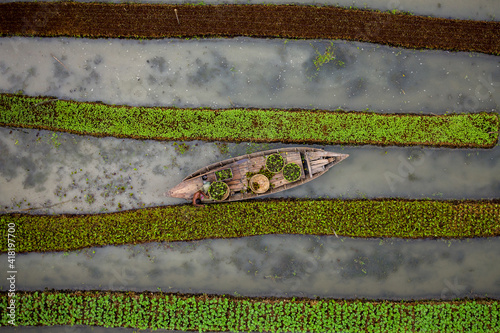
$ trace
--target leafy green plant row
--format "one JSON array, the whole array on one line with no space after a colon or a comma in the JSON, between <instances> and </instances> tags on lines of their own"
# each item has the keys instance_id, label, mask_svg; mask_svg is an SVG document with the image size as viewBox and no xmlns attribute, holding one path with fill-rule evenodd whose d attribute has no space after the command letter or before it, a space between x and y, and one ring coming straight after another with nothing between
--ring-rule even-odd
<instances>
[{"instance_id":1,"label":"leafy green plant row","mask_svg":"<svg viewBox=\"0 0 500 333\"><path fill-rule=\"evenodd\" d=\"M169 206L93 215L42 215L10 214L0 215L0 242L3 253L7 250L7 232L10 222L15 224L17 244L16 252L45 251L66 251L87 247L158 241L184 241L211 238L224 238L271 234L307 234L361 237L438 238L460 238L496 236L500 235L500 201L450 201L386 199L382 200L351 200L323 199L319 200L275 200L238 202L209 205L203 208L186 205Z\"/></svg>"},{"instance_id":2,"label":"leafy green plant row","mask_svg":"<svg viewBox=\"0 0 500 333\"><path fill-rule=\"evenodd\" d=\"M144 329L192 330L201 332L214 331L240 332L245 331L288 332L489 332L498 332L500 328L500 307L498 302L493 300L417 301L352 301L325 299L319 300L287 298L288 299L238 298L225 296L191 295L178 295L159 292L151 293L81 291L74 292L46 291L44 292L18 292L16 296L16 324L22 326L85 325L111 327L126 327ZM1 326L7 326L9 318L7 314L8 294L4 292L0 294Z\"/></svg>"},{"instance_id":3,"label":"leafy green plant row","mask_svg":"<svg viewBox=\"0 0 500 333\"><path fill-rule=\"evenodd\" d=\"M273 142L315 143L328 144L422 145L452 147L493 147L498 140L499 122L497 113L455 114L437 116L409 114L380 114L368 112L320 111L303 110L229 109L221 110L115 106L18 95L0 94L0 125L7 126L37 128L100 136L110 136L166 140L199 140Z\"/></svg>"}]
</instances>

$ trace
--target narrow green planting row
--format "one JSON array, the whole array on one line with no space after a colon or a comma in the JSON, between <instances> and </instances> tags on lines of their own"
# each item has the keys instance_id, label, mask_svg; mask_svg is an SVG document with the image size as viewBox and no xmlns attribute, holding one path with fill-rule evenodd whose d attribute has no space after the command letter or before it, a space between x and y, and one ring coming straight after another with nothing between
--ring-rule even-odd
<instances>
[{"instance_id":1,"label":"narrow green planting row","mask_svg":"<svg viewBox=\"0 0 500 333\"><path fill-rule=\"evenodd\" d=\"M226 296L190 295L175 295L158 292L152 293L80 291L75 292L53 291L43 292L18 292L15 296L15 320L9 314L10 299L7 292L0 293L1 326L7 326L13 323L20 326L29 326L82 325L147 329L190 330L202 332L215 331L239 332L243 331L290 332L465 332L500 332L500 304L494 300L418 301L352 301L325 299L320 300L298 299L235 298Z\"/></svg>"},{"instance_id":2,"label":"narrow green planting row","mask_svg":"<svg viewBox=\"0 0 500 333\"><path fill-rule=\"evenodd\" d=\"M3 252L7 251L7 232L9 227L15 228L16 252L45 251L65 251L94 246L143 243L154 241L184 241L211 238L224 238L271 234L307 234L361 237L436 238L458 238L500 236L500 201L449 201L385 199L381 200L326 200L280 200L237 202L211 205L201 208L188 205L170 206L113 213L89 215L40 215L12 214L0 215L0 245Z\"/></svg>"},{"instance_id":3,"label":"narrow green planting row","mask_svg":"<svg viewBox=\"0 0 500 333\"><path fill-rule=\"evenodd\" d=\"M498 140L499 122L497 113L459 114L436 116L409 114L379 114L367 112L319 111L301 110L237 109L214 110L210 109L182 109L170 108L114 106L95 103L87 103L18 95L0 94L0 126L39 128L82 134L165 140L213 140L239 142L243 141L335 144L416 145L452 147L493 147Z\"/></svg>"}]
</instances>

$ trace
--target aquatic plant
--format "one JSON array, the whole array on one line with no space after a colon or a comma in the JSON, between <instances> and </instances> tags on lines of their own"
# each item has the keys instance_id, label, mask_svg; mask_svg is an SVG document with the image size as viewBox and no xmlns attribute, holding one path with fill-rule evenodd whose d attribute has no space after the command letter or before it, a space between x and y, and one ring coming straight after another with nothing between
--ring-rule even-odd
<instances>
[{"instance_id":1,"label":"aquatic plant","mask_svg":"<svg viewBox=\"0 0 500 333\"><path fill-rule=\"evenodd\" d=\"M494 147L498 140L500 125L497 113L449 114L437 116L431 115L401 114L379 114L371 112L316 111L306 110L246 109L227 109L223 110L195 109L156 108L117 106L92 103L66 101L16 95L0 94L0 126L39 128L89 135L124 137L143 139L174 140L195 140L271 142L360 145L364 144L385 145L415 145L453 147L478 147L489 148ZM183 154L187 149L187 145L174 143L176 150Z\"/></svg>"},{"instance_id":2,"label":"aquatic plant","mask_svg":"<svg viewBox=\"0 0 500 333\"><path fill-rule=\"evenodd\" d=\"M89 194L85 195L85 201L90 205L94 203L95 201L95 196L92 194Z\"/></svg>"},{"instance_id":3,"label":"aquatic plant","mask_svg":"<svg viewBox=\"0 0 500 333\"><path fill-rule=\"evenodd\" d=\"M316 57L313 61L317 71L319 71L321 67L325 64L336 60L335 64L341 67L345 64L341 61L336 59L335 51L335 47L332 41L330 44L323 53L319 52L316 48L315 51L317 56Z\"/></svg>"},{"instance_id":4,"label":"aquatic plant","mask_svg":"<svg viewBox=\"0 0 500 333\"><path fill-rule=\"evenodd\" d=\"M134 292L86 291L60 291L26 292L18 291L16 295L16 323L20 326L30 326L83 325L109 327L128 327L138 329L159 329L206 332L212 331L247 332L418 332L498 332L500 329L499 302L491 299L442 301L425 300L419 301L383 301L355 300L233 297L222 295L182 295L159 292L150 292L138 293ZM0 308L2 312L0 326L8 326L8 292L0 292Z\"/></svg>"},{"instance_id":5,"label":"aquatic plant","mask_svg":"<svg viewBox=\"0 0 500 333\"><path fill-rule=\"evenodd\" d=\"M227 143L216 142L215 144L219 150L220 153L223 154L228 154L229 151Z\"/></svg>"},{"instance_id":6,"label":"aquatic plant","mask_svg":"<svg viewBox=\"0 0 500 333\"><path fill-rule=\"evenodd\" d=\"M50 215L6 214L0 216L0 251L7 251L6 231L9 223L16 223L16 238L24 240L16 246L16 252L47 251L66 251L93 246L132 244L156 241L181 241L211 238L226 238L268 234L308 234L362 237L435 238L464 238L500 236L500 200L470 201L409 200L388 199L380 200L322 200L261 200L208 205L203 211L189 205L169 206L101 214L85 215L76 214Z\"/></svg>"},{"instance_id":7,"label":"aquatic plant","mask_svg":"<svg viewBox=\"0 0 500 333\"><path fill-rule=\"evenodd\" d=\"M283 171L283 175L286 180L290 182L293 182L299 179L301 175L301 168L298 164L294 163L289 163L284 166Z\"/></svg>"},{"instance_id":8,"label":"aquatic plant","mask_svg":"<svg viewBox=\"0 0 500 333\"><path fill-rule=\"evenodd\" d=\"M52 133L51 142L52 140L53 146L56 148L60 148L58 147L62 144L58 141L58 134L56 133Z\"/></svg>"},{"instance_id":9,"label":"aquatic plant","mask_svg":"<svg viewBox=\"0 0 500 333\"><path fill-rule=\"evenodd\" d=\"M175 147L175 151L181 154L182 154L186 153L189 149L189 145L188 145L184 143L180 143L174 142L173 145Z\"/></svg>"},{"instance_id":10,"label":"aquatic plant","mask_svg":"<svg viewBox=\"0 0 500 333\"><path fill-rule=\"evenodd\" d=\"M312 75L307 75L308 79L311 80L318 75L321 67L327 63L332 62L338 67L344 67L345 63L342 61L337 59L335 52L335 46L333 41L331 41L329 46L325 50L323 53L321 52L311 44L310 44L313 48L317 56L313 59L313 63L316 70Z\"/></svg>"}]
</instances>

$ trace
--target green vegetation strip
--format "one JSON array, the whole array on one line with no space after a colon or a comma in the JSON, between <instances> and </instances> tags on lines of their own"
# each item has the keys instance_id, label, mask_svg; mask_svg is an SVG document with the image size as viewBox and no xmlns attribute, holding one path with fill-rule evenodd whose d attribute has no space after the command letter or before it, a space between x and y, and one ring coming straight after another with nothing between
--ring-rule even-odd
<instances>
[{"instance_id":1,"label":"green vegetation strip","mask_svg":"<svg viewBox=\"0 0 500 333\"><path fill-rule=\"evenodd\" d=\"M438 238L458 238L500 236L500 201L449 201L385 199L381 200L326 200L283 200L255 201L215 204L200 208L189 205L170 206L94 215L38 215L16 214L0 215L0 245L3 252L7 251L7 232L9 225L15 229L16 252L45 251L67 251L86 247L157 241L184 241L211 238L224 238L271 234L307 234L361 237Z\"/></svg>"},{"instance_id":2,"label":"green vegetation strip","mask_svg":"<svg viewBox=\"0 0 500 333\"><path fill-rule=\"evenodd\" d=\"M36 128L100 136L109 136L164 140L211 140L239 142L243 141L336 144L417 145L455 147L476 147L489 148L494 146L498 140L500 123L497 113L457 114L436 116L409 114L380 114L365 112L319 111L299 110L237 109L214 110L210 109L188 109L116 106L13 95L0 94L0 125L5 126Z\"/></svg>"},{"instance_id":3,"label":"green vegetation strip","mask_svg":"<svg viewBox=\"0 0 500 333\"><path fill-rule=\"evenodd\" d=\"M303 299L293 299L239 298L224 296L192 295L175 295L158 292L152 293L78 291L74 292L54 291L43 292L18 292L15 297L15 323L20 326L85 325L111 327L125 327L143 329L161 329L204 332L215 331L246 332L251 331L284 332L500 332L500 304L494 300L416 301L391 302L387 301L350 301L326 299L317 300ZM1 327L9 325L8 292L0 293Z\"/></svg>"}]
</instances>

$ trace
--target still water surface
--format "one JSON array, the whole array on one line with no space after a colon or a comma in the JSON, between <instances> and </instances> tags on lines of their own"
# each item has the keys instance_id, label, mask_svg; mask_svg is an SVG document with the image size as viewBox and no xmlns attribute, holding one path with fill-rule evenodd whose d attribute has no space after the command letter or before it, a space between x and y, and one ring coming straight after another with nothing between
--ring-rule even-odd
<instances>
[{"instance_id":1,"label":"still water surface","mask_svg":"<svg viewBox=\"0 0 500 333\"><path fill-rule=\"evenodd\" d=\"M163 193L173 187L189 174L208 164L231 157L267 149L293 146L280 144L259 144L245 143L224 145L212 142L183 142L186 152L180 152L180 143L109 138L97 138L56 132L0 127L0 211L54 214L67 213L95 213L185 203L183 199L165 197ZM359 147L317 146L327 150L347 153L351 156L317 180L294 189L275 194L268 197L323 198L366 198L387 197L449 199L481 199L498 198L500 191L500 150L498 146L492 149L456 149L388 147L363 146Z\"/></svg>"},{"instance_id":2,"label":"still water surface","mask_svg":"<svg viewBox=\"0 0 500 333\"><path fill-rule=\"evenodd\" d=\"M495 265L500 248L500 238L458 240L355 239L330 236L286 235L267 235L232 239L208 240L188 242L156 243L132 246L113 246L69 252L21 254L17 256L18 278L16 286L19 290L42 290L46 288L85 290L108 290L161 291L170 292L224 294L248 296L282 296L385 299L418 299L427 298L450 299L461 297L485 297L500 298L500 267ZM7 287L5 272L1 272L0 279L4 291ZM0 260L7 261L6 254L0 256Z\"/></svg>"},{"instance_id":3,"label":"still water surface","mask_svg":"<svg viewBox=\"0 0 500 333\"><path fill-rule=\"evenodd\" d=\"M81 101L100 101L110 104L217 108L240 107L287 108L364 110L368 108L377 112L404 112L421 113L470 112L498 110L500 99L500 61L498 57L483 54L422 50L409 50L365 43L337 41L235 38L231 39L180 40L172 39L139 41L111 39L34 38L0 38L0 92L14 93L21 91L30 95L45 95ZM327 51L336 56L331 61L321 64L316 58Z\"/></svg>"}]
</instances>

